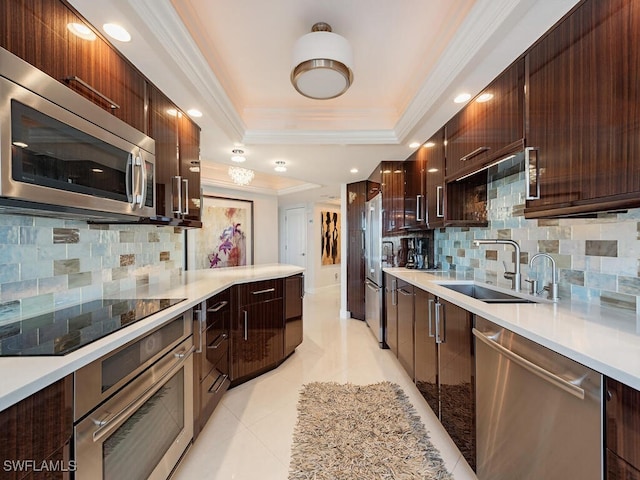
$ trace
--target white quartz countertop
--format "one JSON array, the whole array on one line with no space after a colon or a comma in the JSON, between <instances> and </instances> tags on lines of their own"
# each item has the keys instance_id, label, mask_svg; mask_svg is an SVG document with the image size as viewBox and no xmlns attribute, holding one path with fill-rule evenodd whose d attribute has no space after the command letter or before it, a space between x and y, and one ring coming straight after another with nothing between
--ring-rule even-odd
<instances>
[{"instance_id":1,"label":"white quartz countertop","mask_svg":"<svg viewBox=\"0 0 640 480\"><path fill-rule=\"evenodd\" d=\"M281 278L301 273L304 269L295 265L275 264L187 271L178 279L171 283L153 285L140 289L121 293L119 298L185 298L185 300L154 315L126 327L64 356L12 357L0 357L0 411L8 407L132 340L152 330L204 300L232 285L276 278Z\"/></svg>"},{"instance_id":2,"label":"white quartz countertop","mask_svg":"<svg viewBox=\"0 0 640 480\"><path fill-rule=\"evenodd\" d=\"M480 301L442 286L445 283L466 283L470 280L462 280L447 272L436 273L402 268L384 268L385 272L462 307L495 323L572 359L590 368L639 390L640 386L640 319L632 312L578 302L538 303L492 304ZM512 293L508 290L499 290Z\"/></svg>"}]
</instances>

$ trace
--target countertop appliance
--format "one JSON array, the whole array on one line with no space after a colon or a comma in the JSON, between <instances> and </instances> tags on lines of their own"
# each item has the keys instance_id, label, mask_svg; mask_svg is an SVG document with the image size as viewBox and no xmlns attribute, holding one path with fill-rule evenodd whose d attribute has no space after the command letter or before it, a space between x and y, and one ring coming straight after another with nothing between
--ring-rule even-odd
<instances>
[{"instance_id":1,"label":"countertop appliance","mask_svg":"<svg viewBox=\"0 0 640 480\"><path fill-rule=\"evenodd\" d=\"M163 480L168 478L193 438L193 359L192 310L188 309L156 329L81 368L74 373L74 419L73 456L76 464L75 479L140 479Z\"/></svg>"},{"instance_id":2,"label":"countertop appliance","mask_svg":"<svg viewBox=\"0 0 640 480\"><path fill-rule=\"evenodd\" d=\"M184 299L166 299L108 299L96 300L72 306L3 325L0 329L0 356L31 356L64 355L162 310L183 301Z\"/></svg>"},{"instance_id":3,"label":"countertop appliance","mask_svg":"<svg viewBox=\"0 0 640 480\"><path fill-rule=\"evenodd\" d=\"M365 266L366 270L365 291L365 321L382 348L384 341L384 327L382 319L383 303L382 241L382 195L378 194L365 204L365 210L367 214L365 230Z\"/></svg>"},{"instance_id":4,"label":"countertop appliance","mask_svg":"<svg viewBox=\"0 0 640 480\"><path fill-rule=\"evenodd\" d=\"M11 53L0 48L0 168L2 175L0 182L0 211L16 213L34 213L92 220L134 220L155 216L155 141Z\"/></svg>"},{"instance_id":5,"label":"countertop appliance","mask_svg":"<svg viewBox=\"0 0 640 480\"><path fill-rule=\"evenodd\" d=\"M602 375L580 364L482 318L476 316L476 327L472 330L476 340L477 475L479 480L564 480L568 479L601 480L603 475L602 414Z\"/></svg>"}]
</instances>

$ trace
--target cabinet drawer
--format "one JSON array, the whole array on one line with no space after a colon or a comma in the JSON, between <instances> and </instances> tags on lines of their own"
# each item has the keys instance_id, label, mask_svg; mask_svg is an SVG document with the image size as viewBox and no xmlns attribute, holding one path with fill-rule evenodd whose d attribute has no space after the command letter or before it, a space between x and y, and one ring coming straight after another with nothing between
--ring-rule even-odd
<instances>
[{"instance_id":1,"label":"cabinet drawer","mask_svg":"<svg viewBox=\"0 0 640 480\"><path fill-rule=\"evenodd\" d=\"M208 299L206 302L206 328L224 329L228 330L230 325L230 321L231 303L229 290L225 290L225 291Z\"/></svg>"},{"instance_id":2,"label":"cabinet drawer","mask_svg":"<svg viewBox=\"0 0 640 480\"><path fill-rule=\"evenodd\" d=\"M205 425L215 408L230 385L228 370L214 368L205 378L200 385L200 403L201 407L199 419L201 428Z\"/></svg>"},{"instance_id":3,"label":"cabinet drawer","mask_svg":"<svg viewBox=\"0 0 640 480\"><path fill-rule=\"evenodd\" d=\"M237 286L237 305L240 306L267 301L277 298L281 298L283 295L283 283L282 279L270 279L272 280L267 280L243 284Z\"/></svg>"},{"instance_id":4,"label":"cabinet drawer","mask_svg":"<svg viewBox=\"0 0 640 480\"><path fill-rule=\"evenodd\" d=\"M222 357L226 357L229 347L229 330L219 330L209 329L206 336L207 342L205 347L206 351L205 352L206 360L212 365L217 365Z\"/></svg>"},{"instance_id":5,"label":"cabinet drawer","mask_svg":"<svg viewBox=\"0 0 640 480\"><path fill-rule=\"evenodd\" d=\"M606 469L605 480L640 480L640 470L626 462L610 450L606 448Z\"/></svg>"}]
</instances>

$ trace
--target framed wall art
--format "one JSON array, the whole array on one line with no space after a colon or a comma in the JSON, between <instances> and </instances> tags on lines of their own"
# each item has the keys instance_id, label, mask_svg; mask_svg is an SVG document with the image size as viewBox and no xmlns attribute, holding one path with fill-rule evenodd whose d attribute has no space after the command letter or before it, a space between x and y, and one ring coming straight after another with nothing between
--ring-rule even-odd
<instances>
[{"instance_id":1,"label":"framed wall art","mask_svg":"<svg viewBox=\"0 0 640 480\"><path fill-rule=\"evenodd\" d=\"M220 268L253 264L253 201L204 195L202 202L202 212L201 216L202 228L187 230L187 270L213 268Z\"/></svg>"},{"instance_id":2,"label":"framed wall art","mask_svg":"<svg viewBox=\"0 0 640 480\"><path fill-rule=\"evenodd\" d=\"M340 213L329 211L321 211L321 265L336 265L341 263L340 240L339 234L340 232Z\"/></svg>"}]
</instances>

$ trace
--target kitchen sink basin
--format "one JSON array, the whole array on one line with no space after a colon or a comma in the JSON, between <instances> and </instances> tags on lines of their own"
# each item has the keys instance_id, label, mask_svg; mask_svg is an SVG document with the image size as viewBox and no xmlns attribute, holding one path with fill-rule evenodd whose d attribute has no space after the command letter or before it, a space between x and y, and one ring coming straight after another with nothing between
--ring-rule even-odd
<instances>
[{"instance_id":1,"label":"kitchen sink basin","mask_svg":"<svg viewBox=\"0 0 640 480\"><path fill-rule=\"evenodd\" d=\"M474 284L440 284L440 286L450 289L468 296L482 301L486 303L535 303L534 301L509 294Z\"/></svg>"}]
</instances>

